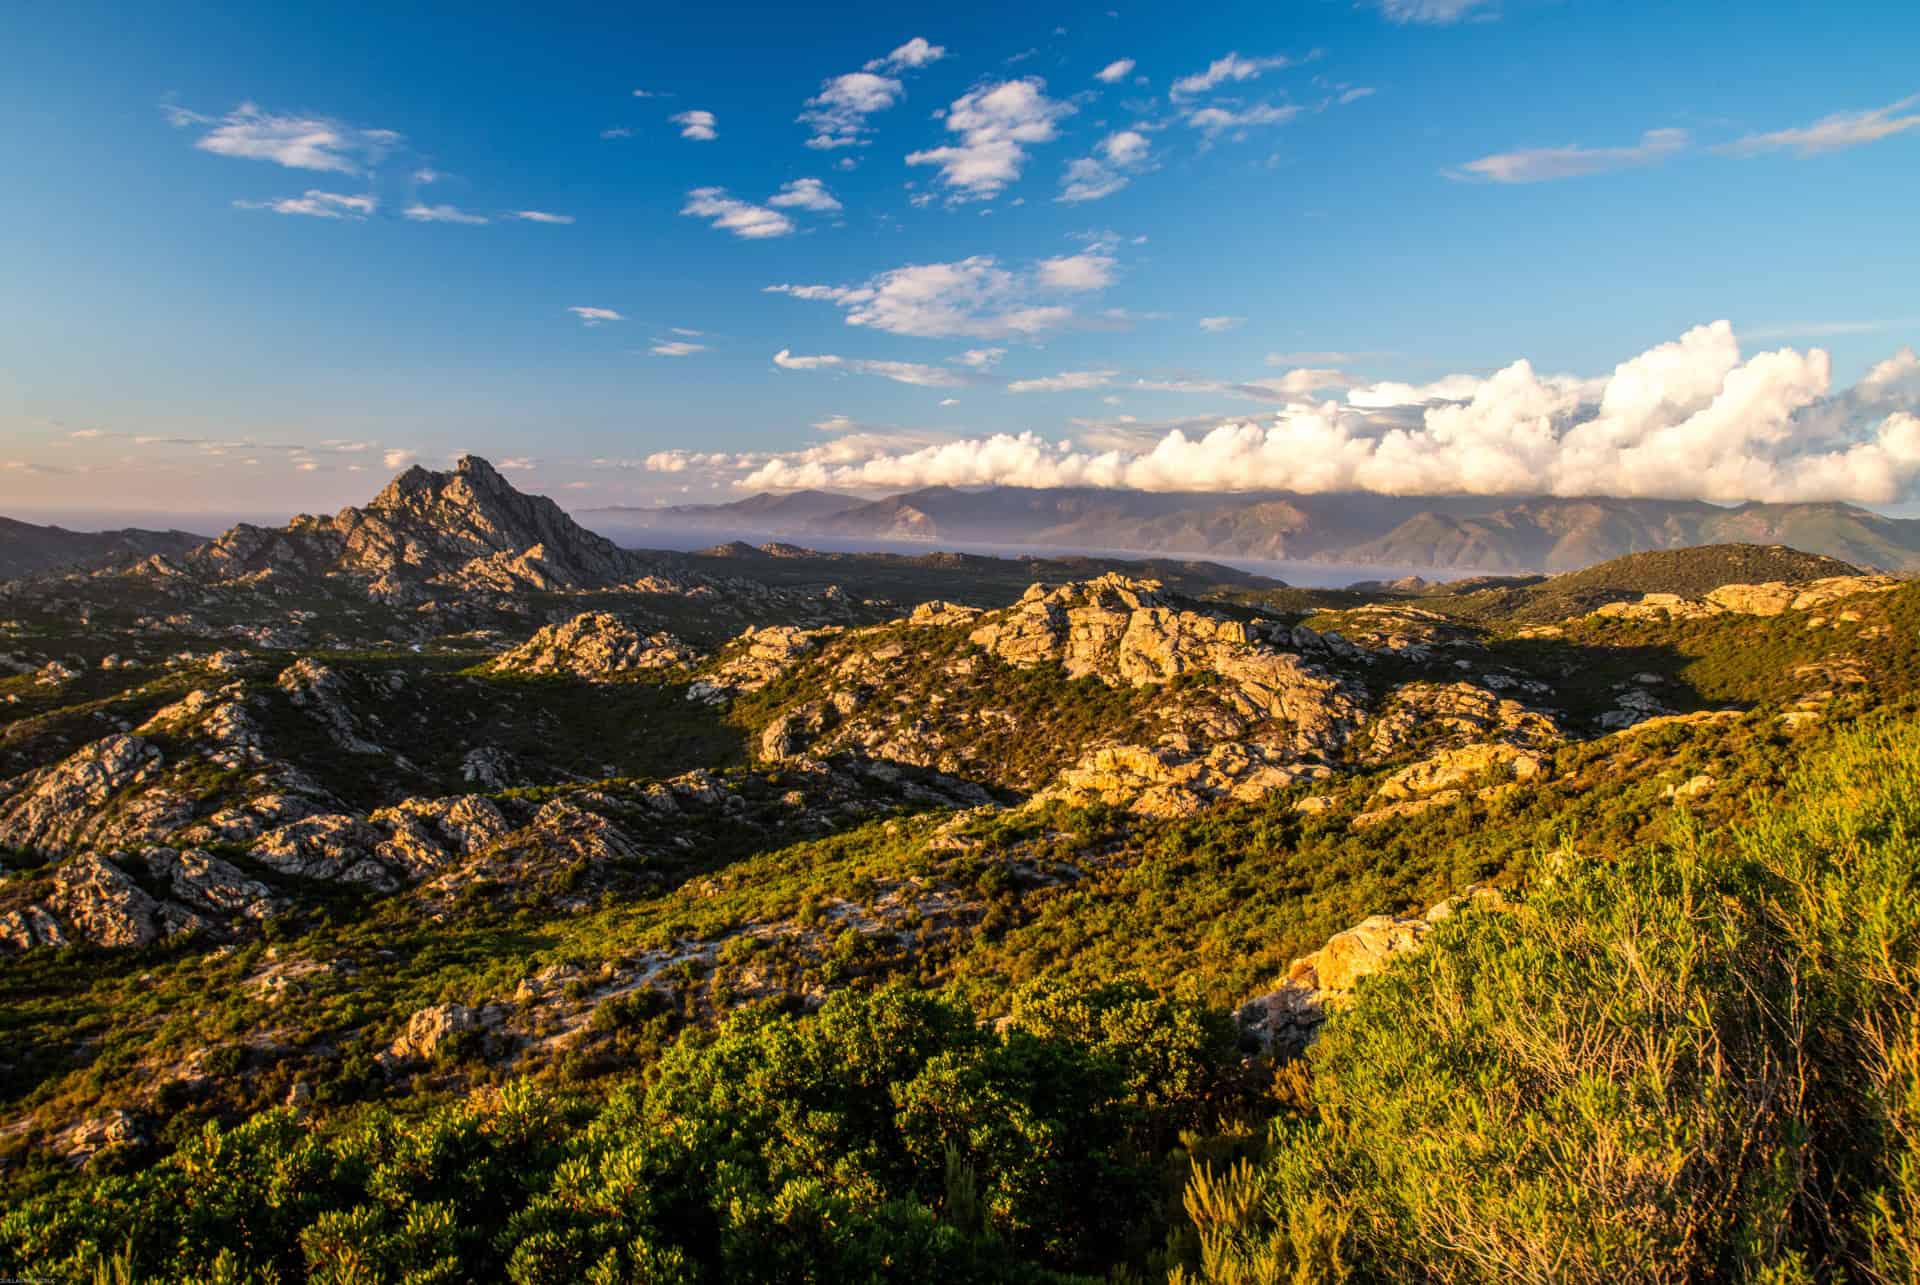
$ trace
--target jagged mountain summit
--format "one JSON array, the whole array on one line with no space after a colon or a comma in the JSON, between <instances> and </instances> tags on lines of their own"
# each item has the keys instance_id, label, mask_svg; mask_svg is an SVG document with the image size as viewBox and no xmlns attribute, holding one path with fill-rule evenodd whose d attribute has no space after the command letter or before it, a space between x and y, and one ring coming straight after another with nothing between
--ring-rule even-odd
<instances>
[{"instance_id":1,"label":"jagged mountain summit","mask_svg":"<svg viewBox=\"0 0 1920 1285\"><path fill-rule=\"evenodd\" d=\"M331 517L299 516L280 529L241 524L170 565L198 577L226 580L248 577L308 578L334 575L364 579L373 596L399 600L422 594L429 587L502 591L603 588L634 580L648 572L647 560L582 527L552 500L519 492L487 460L467 454L448 473L410 466L364 507L347 507Z\"/></svg>"}]
</instances>

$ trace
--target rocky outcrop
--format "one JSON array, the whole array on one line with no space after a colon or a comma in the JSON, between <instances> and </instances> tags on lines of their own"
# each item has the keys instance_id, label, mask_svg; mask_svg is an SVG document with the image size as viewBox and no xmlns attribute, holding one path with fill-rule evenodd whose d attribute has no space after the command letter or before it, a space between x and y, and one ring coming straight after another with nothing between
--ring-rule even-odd
<instances>
[{"instance_id":1,"label":"rocky outcrop","mask_svg":"<svg viewBox=\"0 0 1920 1285\"><path fill-rule=\"evenodd\" d=\"M107 827L109 804L124 793L153 780L162 770L162 755L157 746L139 736L119 734L93 742L59 762L0 785L0 844L44 856L64 855ZM166 815L151 818L149 826L162 826L177 810L167 801L159 810Z\"/></svg>"},{"instance_id":2,"label":"rocky outcrop","mask_svg":"<svg viewBox=\"0 0 1920 1285\"><path fill-rule=\"evenodd\" d=\"M1529 748L1544 748L1563 740L1563 731L1551 715L1498 692L1470 681L1450 683L1412 682L1395 688L1367 729L1366 739L1370 756L1377 760L1390 759L1411 750L1439 745L1462 745L1488 741Z\"/></svg>"},{"instance_id":3,"label":"rocky outcrop","mask_svg":"<svg viewBox=\"0 0 1920 1285\"><path fill-rule=\"evenodd\" d=\"M322 725L336 745L350 753L376 755L387 753L384 748L364 735L350 705L351 691L347 681L329 666L307 656L278 674L276 685L295 706L305 711Z\"/></svg>"},{"instance_id":4,"label":"rocky outcrop","mask_svg":"<svg viewBox=\"0 0 1920 1285\"><path fill-rule=\"evenodd\" d=\"M29 904L0 915L0 947L16 951L22 951L36 947L61 947L68 944L68 939L57 919L42 905Z\"/></svg>"},{"instance_id":5,"label":"rocky outcrop","mask_svg":"<svg viewBox=\"0 0 1920 1285\"><path fill-rule=\"evenodd\" d=\"M406 1028L377 1059L386 1069L396 1070L410 1063L431 1061L445 1052L453 1051L464 1040L474 1035L496 1030L504 1024L507 1014L502 1006L492 1005L477 1008L455 1003L445 1003L422 1009L410 1015Z\"/></svg>"},{"instance_id":6,"label":"rocky outcrop","mask_svg":"<svg viewBox=\"0 0 1920 1285\"><path fill-rule=\"evenodd\" d=\"M1101 802L1147 816L1170 817L1190 815L1223 798L1251 803L1305 781L1329 778L1333 770L1323 765L1299 763L1290 749L1275 749L1257 744L1225 743L1199 749L1183 737L1155 747L1132 745L1108 746L1095 749L1061 774L1056 785L1035 798L1037 802L1057 798L1077 804Z\"/></svg>"},{"instance_id":7,"label":"rocky outcrop","mask_svg":"<svg viewBox=\"0 0 1920 1285\"><path fill-rule=\"evenodd\" d=\"M1214 674L1224 681L1222 697L1239 717L1276 719L1292 729L1295 753L1334 751L1345 742L1362 719L1364 691L1303 658L1301 651L1332 652L1335 646L1311 631L1263 621L1253 623L1179 607L1158 583L1111 574L1049 591L1035 584L1013 608L986 616L969 640L1010 665L1025 666L1057 661L1072 678L1096 677L1111 685L1154 686L1188 674Z\"/></svg>"},{"instance_id":8,"label":"rocky outcrop","mask_svg":"<svg viewBox=\"0 0 1920 1285\"><path fill-rule=\"evenodd\" d=\"M87 854L68 861L56 870L50 906L70 928L75 938L104 948L143 946L168 936L204 929L205 921L182 906L153 898L121 868L100 855Z\"/></svg>"},{"instance_id":9,"label":"rocky outcrop","mask_svg":"<svg viewBox=\"0 0 1920 1285\"><path fill-rule=\"evenodd\" d=\"M1883 593L1898 588L1904 582L1893 577L1874 575L1832 577L1800 583L1774 582L1723 585L1696 599L1672 593L1649 593L1632 602L1609 603L1591 613L1597 617L1637 620L1689 620L1728 614L1769 617L1791 612L1807 612L1857 595Z\"/></svg>"},{"instance_id":10,"label":"rocky outcrop","mask_svg":"<svg viewBox=\"0 0 1920 1285\"><path fill-rule=\"evenodd\" d=\"M688 699L717 703L726 701L736 694L760 690L784 674L815 648L821 640L842 632L837 626L808 631L792 626L769 626L760 628L750 627L724 650L720 662L689 687Z\"/></svg>"},{"instance_id":11,"label":"rocky outcrop","mask_svg":"<svg viewBox=\"0 0 1920 1285\"><path fill-rule=\"evenodd\" d=\"M262 834L248 854L278 873L304 878L362 884L387 892L420 880L487 848L512 828L493 802L477 795L439 799L411 799L364 817L338 813L309 816Z\"/></svg>"},{"instance_id":12,"label":"rocky outcrop","mask_svg":"<svg viewBox=\"0 0 1920 1285\"><path fill-rule=\"evenodd\" d=\"M497 657L490 666L495 672L570 675L593 681L603 681L629 673L663 669L696 661L697 652L666 633L643 635L609 612L589 612L539 630L529 641Z\"/></svg>"},{"instance_id":13,"label":"rocky outcrop","mask_svg":"<svg viewBox=\"0 0 1920 1285\"><path fill-rule=\"evenodd\" d=\"M1496 888L1469 888L1464 894L1442 901L1419 916L1374 915L1329 939L1321 949L1293 960L1277 989L1244 1002L1236 1014L1244 1048L1281 1059L1299 1055L1312 1040L1332 1011L1349 1001L1360 980L1386 969L1393 961L1418 949L1436 924L1462 909L1498 910L1506 903Z\"/></svg>"}]
</instances>

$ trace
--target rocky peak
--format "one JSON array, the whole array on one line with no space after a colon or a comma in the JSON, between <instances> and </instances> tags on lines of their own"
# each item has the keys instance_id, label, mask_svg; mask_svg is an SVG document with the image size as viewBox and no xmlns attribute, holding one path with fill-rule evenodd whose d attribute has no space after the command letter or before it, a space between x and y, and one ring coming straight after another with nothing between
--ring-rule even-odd
<instances>
[{"instance_id":1,"label":"rocky peak","mask_svg":"<svg viewBox=\"0 0 1920 1285\"><path fill-rule=\"evenodd\" d=\"M610 587L646 573L644 560L579 525L553 500L520 492L485 459L467 454L449 472L413 466L398 474L366 507L347 507L330 518L301 515L281 529L239 526L188 556L189 569L222 579L264 573L283 577L341 573L366 578L382 597L425 593L421 586L499 591Z\"/></svg>"}]
</instances>

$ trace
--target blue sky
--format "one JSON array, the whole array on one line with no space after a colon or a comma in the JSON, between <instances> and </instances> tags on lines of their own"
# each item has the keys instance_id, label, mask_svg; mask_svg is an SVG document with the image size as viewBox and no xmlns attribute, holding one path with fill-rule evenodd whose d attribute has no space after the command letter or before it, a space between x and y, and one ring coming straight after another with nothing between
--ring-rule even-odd
<instances>
[{"instance_id":1,"label":"blue sky","mask_svg":"<svg viewBox=\"0 0 1920 1285\"><path fill-rule=\"evenodd\" d=\"M3 17L0 148L0 504L5 512L80 506L192 512L328 508L367 496L394 464L478 450L574 506L730 498L761 482L887 487L927 481L1070 481L1157 486L1695 492L1717 499L1839 496L1898 506L1920 468L1919 380L1894 354L1919 338L1920 6L1857 2L1816 17L1804 5L1573 0L1271 0L1185 7L983 5L910 21L897 6L324 6L11 6ZM1676 381L1626 418L1606 410L1608 373L1652 349L1632 378ZM1487 380L1524 357L1532 379ZM1754 354L1782 347L1796 359L1753 367Z\"/></svg>"}]
</instances>

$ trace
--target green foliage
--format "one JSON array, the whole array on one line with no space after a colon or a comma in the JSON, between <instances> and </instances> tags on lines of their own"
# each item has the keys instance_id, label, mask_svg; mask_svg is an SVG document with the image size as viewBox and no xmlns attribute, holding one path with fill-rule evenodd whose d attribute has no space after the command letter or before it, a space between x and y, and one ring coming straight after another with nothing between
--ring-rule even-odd
<instances>
[{"instance_id":1,"label":"green foliage","mask_svg":"<svg viewBox=\"0 0 1920 1285\"><path fill-rule=\"evenodd\" d=\"M1195 1222L1222 1262L1260 1261L1327 1217L1315 1204L1328 1199L1348 1218L1339 1257L1366 1276L1438 1280L1613 1281L1668 1279L1913 1279L1915 1260L1916 999L1920 992L1920 871L1912 846L1920 827L1920 729L1903 723L1851 735L1799 774L1789 803L1728 831L1687 830L1613 864L1569 855L1511 912L1465 912L1440 928L1422 952L1371 981L1312 1049L1312 1115L1277 1125L1272 1153L1256 1175L1195 1175Z\"/></svg>"},{"instance_id":2,"label":"green foliage","mask_svg":"<svg viewBox=\"0 0 1920 1285\"><path fill-rule=\"evenodd\" d=\"M131 1174L80 1178L0 1216L0 1268L87 1271L120 1255L135 1273L186 1279L216 1273L324 1281L507 1279L529 1285L583 1280L1035 1280L1138 1261L1167 1230L1151 1141L1213 1099L1234 1058L1215 1027L1192 1009L1131 985L1085 996L1057 990L1022 998L1022 1018L998 1034L952 1002L899 986L834 998L816 1016L739 1015L708 1040L683 1040L664 1056L651 1086L628 1085L597 1106L559 1102L521 1083L420 1112L376 1109L330 1127L271 1110L226 1131L211 1124L164 1160ZM1121 1056L1135 1039L1148 1051Z\"/></svg>"}]
</instances>

